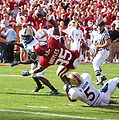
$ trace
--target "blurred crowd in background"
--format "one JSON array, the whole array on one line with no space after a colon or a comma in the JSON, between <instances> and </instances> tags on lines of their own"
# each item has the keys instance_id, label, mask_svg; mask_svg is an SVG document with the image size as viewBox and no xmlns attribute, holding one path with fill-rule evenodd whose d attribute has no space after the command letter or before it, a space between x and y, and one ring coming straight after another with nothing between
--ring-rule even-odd
<instances>
[{"instance_id":1,"label":"blurred crowd in background","mask_svg":"<svg viewBox=\"0 0 119 120\"><path fill-rule=\"evenodd\" d=\"M41 30L46 31L44 32L48 34L48 36L52 35L52 26L48 21L45 16L49 16L57 22L60 34L61 37L62 35L62 43L69 47L71 41L67 39L67 35L63 32L67 27L71 20L77 23L77 28L81 30L83 34L85 42L89 45L92 43L96 36L97 30L96 22L103 20L105 22L105 26L108 31L109 31L112 43L110 46L110 55L107 61L107 62L112 63L119 63L119 1L117 0L4 0L0 0L0 39L4 39L7 40L7 43L1 43L0 46L0 62L7 63L13 62L13 61L18 59L18 57L21 62L29 58L28 57L27 53L23 48L19 48L15 43L17 40L17 42L21 42L22 41L21 36L22 32L26 32L21 30L25 28L26 27L28 27L32 29L32 35L42 40L43 39L38 36L38 31ZM88 52L84 52L86 53L83 53L82 62L91 62L93 58L92 57ZM38 11L38 10L45 11L43 12L47 14L43 16L42 17L37 15ZM14 53L19 53L19 58L16 54Z\"/></svg>"}]
</instances>

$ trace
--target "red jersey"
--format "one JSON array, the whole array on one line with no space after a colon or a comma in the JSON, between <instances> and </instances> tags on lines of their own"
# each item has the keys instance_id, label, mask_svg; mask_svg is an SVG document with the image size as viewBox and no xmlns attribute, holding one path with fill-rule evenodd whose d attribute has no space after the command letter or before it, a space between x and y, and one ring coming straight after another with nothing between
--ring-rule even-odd
<instances>
[{"instance_id":1,"label":"red jersey","mask_svg":"<svg viewBox=\"0 0 119 120\"><path fill-rule=\"evenodd\" d=\"M53 37L50 37L48 41L48 46L50 50L50 52L48 56L41 56L39 60L39 64L40 64L42 68L47 68L48 66L57 64L58 65L62 65L68 68L69 69L74 69L74 68L73 64L75 59L79 58L80 54L77 50L73 51L66 48L66 47Z\"/></svg>"},{"instance_id":2,"label":"red jersey","mask_svg":"<svg viewBox=\"0 0 119 120\"><path fill-rule=\"evenodd\" d=\"M40 18L36 18L34 19L35 21L35 29L38 30L39 28L40 23L42 23L45 27L47 22L46 18L38 19Z\"/></svg>"}]
</instances>

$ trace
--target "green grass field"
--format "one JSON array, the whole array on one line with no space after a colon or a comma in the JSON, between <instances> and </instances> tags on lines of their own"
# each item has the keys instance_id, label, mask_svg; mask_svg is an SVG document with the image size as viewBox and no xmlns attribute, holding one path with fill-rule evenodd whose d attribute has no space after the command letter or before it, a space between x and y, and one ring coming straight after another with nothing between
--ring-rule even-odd
<instances>
[{"instance_id":1,"label":"green grass field","mask_svg":"<svg viewBox=\"0 0 119 120\"><path fill-rule=\"evenodd\" d=\"M56 96L49 96L50 92L51 92L50 89L45 86L45 88L41 90L37 93L33 93L32 91L36 86L34 82L31 78L32 77L21 77L21 72L25 69L30 68L30 66L26 65L28 66L18 66L11 68L13 67L7 66L0 66L0 120L52 120L77 120L75 119L82 120L119 120L119 105L112 105L105 107L90 107L86 104L79 101L73 103L69 101L68 100L64 91L63 90L63 84L61 80L56 76L56 72L57 66L53 66L48 68L46 71L45 75L58 90L59 90L60 94ZM119 64L104 64L102 67L103 71L108 78L109 79L115 77L119 77ZM91 64L81 64L75 71L77 71L81 73L86 72L90 73L93 79L93 82L96 88L101 88L101 86L97 86L95 85L96 81L96 78L94 74L93 69ZM112 99L119 99L119 90L118 88L112 96Z\"/></svg>"}]
</instances>

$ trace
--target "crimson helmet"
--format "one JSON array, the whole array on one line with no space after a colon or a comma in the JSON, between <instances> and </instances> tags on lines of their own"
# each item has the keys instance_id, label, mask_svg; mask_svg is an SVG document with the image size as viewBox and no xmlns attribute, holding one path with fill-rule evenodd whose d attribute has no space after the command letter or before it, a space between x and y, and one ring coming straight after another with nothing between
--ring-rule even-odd
<instances>
[{"instance_id":1,"label":"crimson helmet","mask_svg":"<svg viewBox=\"0 0 119 120\"><path fill-rule=\"evenodd\" d=\"M46 53L47 49L47 45L43 45L42 47L39 43L34 46L34 50L38 55L42 56Z\"/></svg>"}]
</instances>

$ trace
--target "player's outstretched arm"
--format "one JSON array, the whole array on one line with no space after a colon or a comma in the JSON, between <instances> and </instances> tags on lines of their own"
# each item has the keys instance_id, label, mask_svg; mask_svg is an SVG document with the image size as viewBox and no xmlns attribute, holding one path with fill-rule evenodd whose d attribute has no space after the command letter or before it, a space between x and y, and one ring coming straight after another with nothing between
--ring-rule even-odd
<instances>
[{"instance_id":1,"label":"player's outstretched arm","mask_svg":"<svg viewBox=\"0 0 119 120\"><path fill-rule=\"evenodd\" d=\"M11 67L18 66L16 65L23 64L30 64L34 62L33 60L29 60L25 61L21 62L23 61L14 61L11 63Z\"/></svg>"},{"instance_id":2,"label":"player's outstretched arm","mask_svg":"<svg viewBox=\"0 0 119 120\"><path fill-rule=\"evenodd\" d=\"M66 94L69 100L69 101L74 102L78 101L73 99L74 100L72 100L69 95L68 93L70 88L71 88L71 85L67 84L66 83L64 87L65 87Z\"/></svg>"},{"instance_id":3,"label":"player's outstretched arm","mask_svg":"<svg viewBox=\"0 0 119 120\"><path fill-rule=\"evenodd\" d=\"M54 28L53 35L59 35L59 30L57 22L51 18L48 20Z\"/></svg>"},{"instance_id":4,"label":"player's outstretched arm","mask_svg":"<svg viewBox=\"0 0 119 120\"><path fill-rule=\"evenodd\" d=\"M33 70L26 70L21 73L22 76L26 76L33 75L35 73L41 72L45 69L41 68L37 68Z\"/></svg>"}]
</instances>

